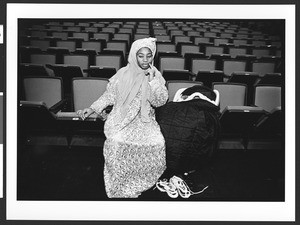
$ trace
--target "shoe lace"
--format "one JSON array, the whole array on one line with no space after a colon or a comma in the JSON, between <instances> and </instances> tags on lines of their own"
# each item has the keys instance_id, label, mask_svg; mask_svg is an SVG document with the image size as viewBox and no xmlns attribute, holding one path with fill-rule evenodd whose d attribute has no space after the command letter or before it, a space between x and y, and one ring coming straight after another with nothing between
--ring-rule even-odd
<instances>
[{"instance_id":1,"label":"shoe lace","mask_svg":"<svg viewBox=\"0 0 300 225\"><path fill-rule=\"evenodd\" d=\"M170 196L169 197L173 198L177 198L178 196L178 192L175 186L167 181L168 180L164 179L162 180L158 180L156 183L156 188L162 192L168 192L166 193Z\"/></svg>"},{"instance_id":2,"label":"shoe lace","mask_svg":"<svg viewBox=\"0 0 300 225\"><path fill-rule=\"evenodd\" d=\"M175 176L171 177L168 183L167 179L159 180L156 183L155 189L156 188L162 192L167 192L168 195L172 198L177 198L179 194L182 198L188 198L192 195L199 194L205 191L209 186L204 187L203 189L197 192L193 192L189 187L184 180L179 177Z\"/></svg>"},{"instance_id":3,"label":"shoe lace","mask_svg":"<svg viewBox=\"0 0 300 225\"><path fill-rule=\"evenodd\" d=\"M180 196L184 198L188 198L192 195L203 193L209 186L204 187L203 189L197 192L193 192L189 187L185 181L179 177L175 176L174 176L170 178L170 183L171 183L176 187L178 191Z\"/></svg>"}]
</instances>

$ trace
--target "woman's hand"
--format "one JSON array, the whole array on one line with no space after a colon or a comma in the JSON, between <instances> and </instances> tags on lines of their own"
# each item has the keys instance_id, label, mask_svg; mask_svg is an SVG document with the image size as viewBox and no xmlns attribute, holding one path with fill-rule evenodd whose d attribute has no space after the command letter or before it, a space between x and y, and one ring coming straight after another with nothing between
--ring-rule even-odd
<instances>
[{"instance_id":1,"label":"woman's hand","mask_svg":"<svg viewBox=\"0 0 300 225\"><path fill-rule=\"evenodd\" d=\"M149 65L150 67L147 71L148 76L148 80L149 82L153 80L155 76L155 71L154 67L150 64Z\"/></svg>"},{"instance_id":2,"label":"woman's hand","mask_svg":"<svg viewBox=\"0 0 300 225\"><path fill-rule=\"evenodd\" d=\"M86 108L82 110L78 110L77 113L81 118L83 120L84 120L91 115L94 111L94 110L90 108Z\"/></svg>"}]
</instances>

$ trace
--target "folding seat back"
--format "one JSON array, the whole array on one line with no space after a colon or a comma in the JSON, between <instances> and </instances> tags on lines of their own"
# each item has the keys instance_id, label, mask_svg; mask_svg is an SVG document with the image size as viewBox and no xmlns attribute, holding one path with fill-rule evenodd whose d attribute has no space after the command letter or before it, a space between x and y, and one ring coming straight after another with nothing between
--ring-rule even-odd
<instances>
[{"instance_id":1,"label":"folding seat back","mask_svg":"<svg viewBox=\"0 0 300 225\"><path fill-rule=\"evenodd\" d=\"M107 84L108 84L108 79L100 78L73 78L72 86L73 88L73 99L74 109L75 113L78 110L83 109L88 107L95 101L105 92Z\"/></svg>"},{"instance_id":2,"label":"folding seat back","mask_svg":"<svg viewBox=\"0 0 300 225\"><path fill-rule=\"evenodd\" d=\"M57 47L61 47L66 48L71 52L74 52L76 49L76 41L57 41L56 44Z\"/></svg>"},{"instance_id":3,"label":"folding seat back","mask_svg":"<svg viewBox=\"0 0 300 225\"><path fill-rule=\"evenodd\" d=\"M124 28L120 28L118 32L119 33L129 34L132 35L133 33L133 28L126 28L122 27Z\"/></svg>"},{"instance_id":4,"label":"folding seat back","mask_svg":"<svg viewBox=\"0 0 300 225\"><path fill-rule=\"evenodd\" d=\"M89 39L89 33L85 32L73 32L73 37L82 38L83 38L84 41L88 41Z\"/></svg>"},{"instance_id":5,"label":"folding seat back","mask_svg":"<svg viewBox=\"0 0 300 225\"><path fill-rule=\"evenodd\" d=\"M93 37L96 39L104 39L106 42L110 40L110 34L108 33L101 32L99 33L94 33Z\"/></svg>"},{"instance_id":6,"label":"folding seat back","mask_svg":"<svg viewBox=\"0 0 300 225\"><path fill-rule=\"evenodd\" d=\"M176 45L172 43L157 43L157 52L175 52L176 50Z\"/></svg>"},{"instance_id":7,"label":"folding seat back","mask_svg":"<svg viewBox=\"0 0 300 225\"><path fill-rule=\"evenodd\" d=\"M134 41L140 39L147 38L151 36L148 34L136 34L138 33L134 34Z\"/></svg>"},{"instance_id":8,"label":"folding seat back","mask_svg":"<svg viewBox=\"0 0 300 225\"><path fill-rule=\"evenodd\" d=\"M151 33L150 32L150 30L149 29L141 28L137 28L136 31L136 33L147 34Z\"/></svg>"},{"instance_id":9,"label":"folding seat back","mask_svg":"<svg viewBox=\"0 0 300 225\"><path fill-rule=\"evenodd\" d=\"M182 36L184 35L180 36L176 35L175 34L174 39L175 44L178 44L180 42L186 43L190 43L191 41L190 42L190 37L186 36Z\"/></svg>"},{"instance_id":10,"label":"folding seat back","mask_svg":"<svg viewBox=\"0 0 300 225\"><path fill-rule=\"evenodd\" d=\"M229 43L229 39L223 38L214 38L214 44L215 46L219 46L221 44L225 44Z\"/></svg>"},{"instance_id":11,"label":"folding seat back","mask_svg":"<svg viewBox=\"0 0 300 225\"><path fill-rule=\"evenodd\" d=\"M52 32L52 36L55 37L61 38L63 40L67 40L68 36L68 32Z\"/></svg>"},{"instance_id":12,"label":"folding seat back","mask_svg":"<svg viewBox=\"0 0 300 225\"><path fill-rule=\"evenodd\" d=\"M235 33L235 30L237 30L233 28L231 29L227 28L229 29L224 29L224 32L227 33Z\"/></svg>"},{"instance_id":13,"label":"folding seat back","mask_svg":"<svg viewBox=\"0 0 300 225\"><path fill-rule=\"evenodd\" d=\"M245 45L249 42L248 41L247 39L233 39L233 41L232 41L235 46Z\"/></svg>"},{"instance_id":14,"label":"folding seat back","mask_svg":"<svg viewBox=\"0 0 300 225\"><path fill-rule=\"evenodd\" d=\"M31 40L30 42L30 46L34 46L39 48L43 51L46 51L50 46L50 41L48 40L42 40L36 39L38 40Z\"/></svg>"},{"instance_id":15,"label":"folding seat back","mask_svg":"<svg viewBox=\"0 0 300 225\"><path fill-rule=\"evenodd\" d=\"M65 30L72 32L81 32L81 27L77 26L69 26L65 28L67 29Z\"/></svg>"},{"instance_id":16,"label":"folding seat back","mask_svg":"<svg viewBox=\"0 0 300 225\"><path fill-rule=\"evenodd\" d=\"M227 60L224 60L223 63L223 70L225 75L230 76L234 72L246 71L246 61Z\"/></svg>"},{"instance_id":17,"label":"folding seat back","mask_svg":"<svg viewBox=\"0 0 300 225\"><path fill-rule=\"evenodd\" d=\"M117 28L111 27L104 27L104 29L103 27L101 31L104 32L115 34L117 32Z\"/></svg>"},{"instance_id":18,"label":"folding seat back","mask_svg":"<svg viewBox=\"0 0 300 225\"><path fill-rule=\"evenodd\" d=\"M131 35L128 33L116 33L118 34L114 34L113 40L121 40L126 41L128 45L130 44L131 40Z\"/></svg>"},{"instance_id":19,"label":"folding seat back","mask_svg":"<svg viewBox=\"0 0 300 225\"><path fill-rule=\"evenodd\" d=\"M222 32L220 35L221 38L232 38L233 37L233 33L228 33Z\"/></svg>"},{"instance_id":20,"label":"folding seat back","mask_svg":"<svg viewBox=\"0 0 300 225\"><path fill-rule=\"evenodd\" d=\"M246 55L247 53L247 48L237 47L229 47L228 52L232 58L236 58L237 55Z\"/></svg>"},{"instance_id":21,"label":"folding seat back","mask_svg":"<svg viewBox=\"0 0 300 225\"><path fill-rule=\"evenodd\" d=\"M182 44L181 47L180 51L182 56L185 56L186 53L200 53L200 46L196 45L188 44Z\"/></svg>"},{"instance_id":22,"label":"folding seat back","mask_svg":"<svg viewBox=\"0 0 300 225\"><path fill-rule=\"evenodd\" d=\"M51 107L63 99L62 79L58 77L27 77L23 79L24 91L24 96L26 101L31 101L44 102L49 109Z\"/></svg>"},{"instance_id":23,"label":"folding seat back","mask_svg":"<svg viewBox=\"0 0 300 225\"><path fill-rule=\"evenodd\" d=\"M98 53L99 52L101 52L102 47L101 42L97 41L86 41L82 42L82 48L85 49L90 50L94 50Z\"/></svg>"},{"instance_id":24,"label":"folding seat back","mask_svg":"<svg viewBox=\"0 0 300 225\"><path fill-rule=\"evenodd\" d=\"M207 32L207 29L202 27L197 27L195 30L199 32L203 32L201 33Z\"/></svg>"},{"instance_id":25,"label":"folding seat back","mask_svg":"<svg viewBox=\"0 0 300 225\"><path fill-rule=\"evenodd\" d=\"M41 39L47 36L47 31L37 30L32 30L31 33L32 38L33 37L37 37Z\"/></svg>"},{"instance_id":26,"label":"folding seat back","mask_svg":"<svg viewBox=\"0 0 300 225\"><path fill-rule=\"evenodd\" d=\"M264 56L270 56L271 54L271 50L267 48L253 48L252 51L252 55L254 55L258 58L262 58Z\"/></svg>"},{"instance_id":27,"label":"folding seat back","mask_svg":"<svg viewBox=\"0 0 300 225\"><path fill-rule=\"evenodd\" d=\"M65 21L63 22L63 26L75 26L75 22Z\"/></svg>"},{"instance_id":28,"label":"folding seat back","mask_svg":"<svg viewBox=\"0 0 300 225\"><path fill-rule=\"evenodd\" d=\"M121 67L121 56L117 55L97 55L96 57L95 64L96 66L103 67L108 67L115 68L117 72Z\"/></svg>"},{"instance_id":29,"label":"folding seat back","mask_svg":"<svg viewBox=\"0 0 300 225\"><path fill-rule=\"evenodd\" d=\"M85 27L84 30L86 32L97 33L98 32L98 28L96 27Z\"/></svg>"},{"instance_id":30,"label":"folding seat back","mask_svg":"<svg viewBox=\"0 0 300 225\"><path fill-rule=\"evenodd\" d=\"M257 72L261 77L268 73L274 73L275 71L275 64L276 66L275 62L262 62L256 61L258 62L253 62L252 65L252 72Z\"/></svg>"},{"instance_id":31,"label":"folding seat back","mask_svg":"<svg viewBox=\"0 0 300 225\"><path fill-rule=\"evenodd\" d=\"M202 82L192 81L174 80L169 80L168 82L167 80L166 86L168 90L169 97L169 101L173 101L173 99L177 91L182 88L186 88L191 87L195 85L203 85Z\"/></svg>"},{"instance_id":32,"label":"folding seat back","mask_svg":"<svg viewBox=\"0 0 300 225\"><path fill-rule=\"evenodd\" d=\"M209 43L210 42L210 38L208 37L195 37L194 39L194 43L195 45L199 45L201 43Z\"/></svg>"},{"instance_id":33,"label":"folding seat back","mask_svg":"<svg viewBox=\"0 0 300 225\"><path fill-rule=\"evenodd\" d=\"M43 64L41 65L50 64L56 64L56 55L54 54L32 54L30 57L30 59L31 63L36 64Z\"/></svg>"},{"instance_id":34,"label":"folding seat back","mask_svg":"<svg viewBox=\"0 0 300 225\"><path fill-rule=\"evenodd\" d=\"M266 41L262 40L253 40L252 43L252 45L256 46L254 47L258 47L265 46L266 45Z\"/></svg>"},{"instance_id":35,"label":"folding seat back","mask_svg":"<svg viewBox=\"0 0 300 225\"><path fill-rule=\"evenodd\" d=\"M171 37L168 35L155 35L155 37L157 40L158 41L171 41Z\"/></svg>"},{"instance_id":36,"label":"folding seat back","mask_svg":"<svg viewBox=\"0 0 300 225\"><path fill-rule=\"evenodd\" d=\"M119 29L129 29L133 30L135 28L135 24L124 24L122 28Z\"/></svg>"},{"instance_id":37,"label":"folding seat back","mask_svg":"<svg viewBox=\"0 0 300 225\"><path fill-rule=\"evenodd\" d=\"M63 31L63 26L59 25L50 25L49 28L49 30L53 31L57 31L58 32Z\"/></svg>"},{"instance_id":38,"label":"folding seat back","mask_svg":"<svg viewBox=\"0 0 300 225\"><path fill-rule=\"evenodd\" d=\"M85 27L89 27L90 25L90 23L84 22L80 22L79 21L78 26Z\"/></svg>"},{"instance_id":39,"label":"folding seat back","mask_svg":"<svg viewBox=\"0 0 300 225\"><path fill-rule=\"evenodd\" d=\"M257 85L256 87L255 85L254 98L254 105L261 107L268 112L270 112L275 108L279 106L281 106L281 87L279 86L261 85Z\"/></svg>"},{"instance_id":40,"label":"folding seat back","mask_svg":"<svg viewBox=\"0 0 300 225\"><path fill-rule=\"evenodd\" d=\"M83 74L85 75L85 71L84 70L88 69L89 65L89 59L88 55L65 55L64 58L64 64L69 65L75 66L79 66L81 69Z\"/></svg>"},{"instance_id":41,"label":"folding seat back","mask_svg":"<svg viewBox=\"0 0 300 225\"><path fill-rule=\"evenodd\" d=\"M184 34L185 33L181 30L179 30L173 29L175 30L170 30L170 33L171 37L176 36L183 36Z\"/></svg>"},{"instance_id":42,"label":"folding seat back","mask_svg":"<svg viewBox=\"0 0 300 225\"><path fill-rule=\"evenodd\" d=\"M205 46L205 55L207 56L211 56L213 54L223 54L224 52L224 47L220 46Z\"/></svg>"},{"instance_id":43,"label":"folding seat back","mask_svg":"<svg viewBox=\"0 0 300 225\"><path fill-rule=\"evenodd\" d=\"M227 106L244 106L246 105L246 101L247 87L245 84L229 83L215 82L217 83L213 83L213 89L215 89L219 91L220 97L220 109L221 113Z\"/></svg>"},{"instance_id":44,"label":"folding seat back","mask_svg":"<svg viewBox=\"0 0 300 225\"><path fill-rule=\"evenodd\" d=\"M167 35L167 31L164 29L153 29L154 36L155 35Z\"/></svg>"},{"instance_id":45,"label":"folding seat back","mask_svg":"<svg viewBox=\"0 0 300 225\"><path fill-rule=\"evenodd\" d=\"M201 32L192 30L187 32L187 36L191 37L195 36L196 37L200 37L200 33Z\"/></svg>"},{"instance_id":46,"label":"folding seat back","mask_svg":"<svg viewBox=\"0 0 300 225\"><path fill-rule=\"evenodd\" d=\"M107 47L108 49L122 51L124 55L124 59L127 52L127 43L123 41L110 41L108 42L107 43Z\"/></svg>"},{"instance_id":47,"label":"folding seat back","mask_svg":"<svg viewBox=\"0 0 300 225\"><path fill-rule=\"evenodd\" d=\"M121 25L122 24L114 23L114 22L110 24L106 27L109 28L114 28L119 29Z\"/></svg>"},{"instance_id":48,"label":"folding seat back","mask_svg":"<svg viewBox=\"0 0 300 225\"><path fill-rule=\"evenodd\" d=\"M160 71L163 72L165 70L184 70L185 68L185 59L182 57L160 57L159 62L160 67Z\"/></svg>"},{"instance_id":49,"label":"folding seat back","mask_svg":"<svg viewBox=\"0 0 300 225\"><path fill-rule=\"evenodd\" d=\"M204 32L204 37L217 37L218 35L218 33L216 32Z\"/></svg>"},{"instance_id":50,"label":"folding seat back","mask_svg":"<svg viewBox=\"0 0 300 225\"><path fill-rule=\"evenodd\" d=\"M194 59L192 60L191 71L192 73L196 74L200 71L211 71L216 69L216 60L212 59Z\"/></svg>"}]
</instances>

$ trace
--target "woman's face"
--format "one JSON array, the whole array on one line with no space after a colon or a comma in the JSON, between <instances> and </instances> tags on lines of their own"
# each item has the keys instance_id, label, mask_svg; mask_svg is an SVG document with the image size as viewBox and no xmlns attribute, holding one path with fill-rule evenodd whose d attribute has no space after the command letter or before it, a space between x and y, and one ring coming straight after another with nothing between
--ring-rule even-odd
<instances>
[{"instance_id":1,"label":"woman's face","mask_svg":"<svg viewBox=\"0 0 300 225\"><path fill-rule=\"evenodd\" d=\"M149 65L152 61L153 60L153 56L151 50L149 48L145 47L143 48L141 48L137 53L137 57L136 55L137 59L138 65L144 70L148 69L150 67Z\"/></svg>"}]
</instances>

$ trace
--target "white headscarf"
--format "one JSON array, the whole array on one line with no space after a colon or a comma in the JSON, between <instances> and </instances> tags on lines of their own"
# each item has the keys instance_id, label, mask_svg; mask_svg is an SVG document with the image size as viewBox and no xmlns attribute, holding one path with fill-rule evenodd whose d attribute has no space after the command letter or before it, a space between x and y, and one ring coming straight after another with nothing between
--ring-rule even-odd
<instances>
[{"instance_id":1,"label":"white headscarf","mask_svg":"<svg viewBox=\"0 0 300 225\"><path fill-rule=\"evenodd\" d=\"M150 94L149 86L148 82L148 78L145 74L144 70L139 67L137 60L137 53L140 49L145 47L149 48L152 53L153 59L156 52L156 38L150 38L139 39L133 42L129 53L127 66L120 69L110 80L112 82L119 80L118 84L118 89L120 94L120 98L118 98L119 104L121 107L121 112L124 119L126 115L128 110L129 105L135 97L141 88L142 99L141 97L141 114L143 122L149 122L150 120L148 113L146 109L146 103L149 98ZM155 75L164 85L165 81L160 72L153 66L155 71Z\"/></svg>"}]
</instances>

